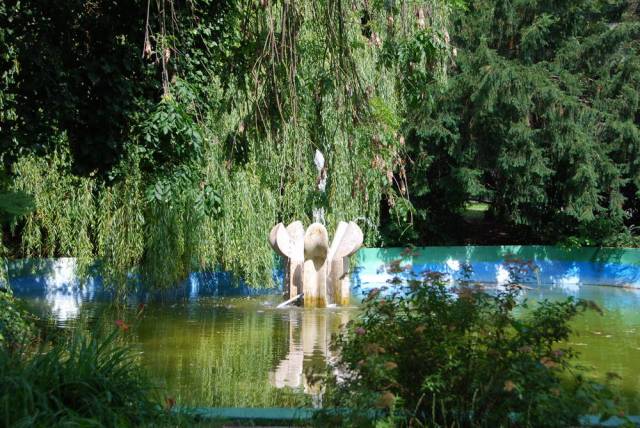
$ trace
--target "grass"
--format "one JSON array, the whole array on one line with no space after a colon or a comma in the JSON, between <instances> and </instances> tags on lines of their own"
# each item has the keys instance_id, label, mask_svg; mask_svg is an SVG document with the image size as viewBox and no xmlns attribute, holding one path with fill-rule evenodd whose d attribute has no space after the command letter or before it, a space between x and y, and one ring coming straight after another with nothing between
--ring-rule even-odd
<instances>
[{"instance_id":1,"label":"grass","mask_svg":"<svg viewBox=\"0 0 640 428\"><path fill-rule=\"evenodd\" d=\"M0 425L16 427L72 426L116 426L123 427L153 424L163 414L152 385L139 365L137 354L130 348L119 343L118 331L104 337L75 334L56 343L41 344L37 349L17 355L0 350Z\"/></svg>"},{"instance_id":2,"label":"grass","mask_svg":"<svg viewBox=\"0 0 640 428\"><path fill-rule=\"evenodd\" d=\"M488 203L474 201L470 201L465 204L465 208L463 213L463 217L468 221L481 221L484 219L485 213L489 210L490 206Z\"/></svg>"}]
</instances>

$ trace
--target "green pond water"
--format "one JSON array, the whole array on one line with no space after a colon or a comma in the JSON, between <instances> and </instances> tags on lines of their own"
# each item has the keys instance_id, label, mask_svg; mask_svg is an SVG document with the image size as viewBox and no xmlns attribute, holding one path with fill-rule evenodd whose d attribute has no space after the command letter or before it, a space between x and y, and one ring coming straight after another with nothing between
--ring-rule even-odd
<instances>
[{"instance_id":1,"label":"green pond water","mask_svg":"<svg viewBox=\"0 0 640 428\"><path fill-rule=\"evenodd\" d=\"M145 304L141 314L139 306L117 307L109 303L85 302L75 311L58 320L59 326L75 329L81 319L81 325L97 321L103 326L109 323L115 326L115 320L123 320L129 328L121 333L140 350L142 364L167 396L174 398L179 405L221 407L276 407L321 406L323 388L316 378L325 372L327 360L333 356L329 346L331 335L357 313L357 308L312 309L292 308L284 310L274 308L282 299L277 295L254 297L201 297L194 301L188 300L164 303L153 302ZM30 307L38 314L56 316L51 300L30 297L26 299Z\"/></svg>"},{"instance_id":2,"label":"green pond water","mask_svg":"<svg viewBox=\"0 0 640 428\"><path fill-rule=\"evenodd\" d=\"M228 407L269 407L322 405L322 382L314 381L317 374L325 371L327 361L333 357L329 344L333 333L359 313L357 307L306 310L301 308L275 309L281 297L272 295L256 297L204 297L146 304L140 315L138 306L120 307L88 298L63 301L44 297L26 297L29 305L41 314L52 314L62 326L72 326L77 319L102 319L105 324L122 318L130 327L123 334L140 350L142 363L166 395L173 398L181 405ZM569 344L580 352L580 363L592 368L594 377L603 378L610 371L622 377L614 383L628 413L640 413L640 298L639 290L597 286L582 286L574 289L540 286L527 291L529 301L566 298L568 294L593 300L605 309L604 315L588 311L574 322L575 333Z\"/></svg>"}]
</instances>

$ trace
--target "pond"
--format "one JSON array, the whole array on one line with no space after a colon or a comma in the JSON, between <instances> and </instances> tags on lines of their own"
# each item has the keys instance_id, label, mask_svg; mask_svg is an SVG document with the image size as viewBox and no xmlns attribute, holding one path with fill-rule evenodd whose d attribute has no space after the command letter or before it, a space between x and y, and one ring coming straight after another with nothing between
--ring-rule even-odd
<instances>
[{"instance_id":1,"label":"pond","mask_svg":"<svg viewBox=\"0 0 640 428\"><path fill-rule=\"evenodd\" d=\"M563 299L570 296L592 300L604 309L604 316L591 311L579 316L573 325L575 332L569 343L580 352L580 363L593 369L593 375L602 378L611 372L619 375L616 386L623 398L627 412L640 413L640 253L635 250L603 252L599 250L569 252L551 247L451 247L447 248L422 248L409 252L398 249L364 249L359 253L355 271L351 278L356 298L350 307L319 309L277 309L276 305L282 301L279 290L254 290L245 286L229 287L229 275L218 273L195 273L180 287L164 293L138 293L131 296L124 305L113 305L111 293L103 288L98 278L92 278L82 287L74 280L72 259L15 263L10 270L12 286L16 295L25 299L37 313L53 316L62 327L72 327L80 320L98 320L109 324L121 319L129 328L123 333L141 352L142 363L168 396L181 405L215 407L257 407L320 406L322 402L322 382L316 379L333 356L330 346L331 335L358 313L357 298L368 289L381 286L392 275L384 266L392 260L400 259L415 272L430 270L446 271L454 278L464 263L471 263L476 281L500 283L503 279L501 260L512 255L534 260L539 268L525 291L528 300Z\"/></svg>"}]
</instances>

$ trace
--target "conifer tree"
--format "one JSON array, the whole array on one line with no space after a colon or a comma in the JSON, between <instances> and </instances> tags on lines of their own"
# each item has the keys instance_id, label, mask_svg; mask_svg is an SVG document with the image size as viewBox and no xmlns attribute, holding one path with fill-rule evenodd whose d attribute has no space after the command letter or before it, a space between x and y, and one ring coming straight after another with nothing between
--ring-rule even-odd
<instances>
[{"instance_id":1,"label":"conifer tree","mask_svg":"<svg viewBox=\"0 0 640 428\"><path fill-rule=\"evenodd\" d=\"M490 204L490 214L498 221L525 228L541 241L552 242L565 238L576 244L632 245L638 242L633 235L633 224L640 220L640 54L640 27L637 2L593 0L480 0L469 3L468 9L455 20L451 41L456 48L453 67L446 88L433 82L423 91L434 94L432 102L405 114L405 133L413 162L409 178L414 204L419 212L417 228L423 238L434 242L434 230L452 222L452 215L460 214L468 200L487 200Z\"/></svg>"}]
</instances>

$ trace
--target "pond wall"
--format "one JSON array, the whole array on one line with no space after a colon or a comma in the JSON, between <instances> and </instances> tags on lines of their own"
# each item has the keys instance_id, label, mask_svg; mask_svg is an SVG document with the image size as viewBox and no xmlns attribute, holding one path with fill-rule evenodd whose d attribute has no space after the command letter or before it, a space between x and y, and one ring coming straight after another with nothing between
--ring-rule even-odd
<instances>
[{"instance_id":1,"label":"pond wall","mask_svg":"<svg viewBox=\"0 0 640 428\"><path fill-rule=\"evenodd\" d=\"M502 284L508 280L509 275L504 265L504 260L512 258L524 261L532 261L535 266L535 274L525 279L526 282L567 287L586 285L599 285L640 288L640 249L600 248L584 248L568 249L552 246L454 246L452 247L415 247L410 249L392 248L368 248L358 251L356 272L352 278L354 284L365 289L382 285L395 276L390 266L392 262L400 260L400 265L409 268L410 272L417 275L429 271L445 272L455 279L463 276L465 264L471 268L471 281Z\"/></svg>"},{"instance_id":2,"label":"pond wall","mask_svg":"<svg viewBox=\"0 0 640 428\"><path fill-rule=\"evenodd\" d=\"M579 287L583 285L603 285L640 289L640 249L592 248L566 249L550 246L456 246L452 247L415 247L410 250L399 248L365 248L358 251L351 279L354 288L364 290L387 284L396 274L390 266L395 260L408 270L403 276L415 275L419 277L423 272L434 271L447 273L453 280L463 277L465 265L470 267L470 281L501 284L508 280L508 273L504 265L504 259L511 258L533 262L536 267L534 276L525 278L526 282L560 286L564 288ZM10 261L8 268L10 284L17 293L23 296L42 297L56 295L66 297L70 306L77 300L111 299L111 292L103 286L102 280L96 272L82 283L75 275L75 258L59 258L55 259L35 259ZM138 287L131 293L134 300L144 301L156 297L164 299L194 299L204 296L243 296L268 293L278 293L279 289L262 289L250 287L227 272L194 272L184 281L172 289L160 291ZM281 283L281 272L274 272L277 282Z\"/></svg>"}]
</instances>

